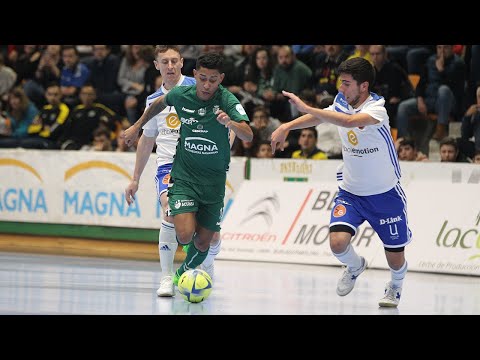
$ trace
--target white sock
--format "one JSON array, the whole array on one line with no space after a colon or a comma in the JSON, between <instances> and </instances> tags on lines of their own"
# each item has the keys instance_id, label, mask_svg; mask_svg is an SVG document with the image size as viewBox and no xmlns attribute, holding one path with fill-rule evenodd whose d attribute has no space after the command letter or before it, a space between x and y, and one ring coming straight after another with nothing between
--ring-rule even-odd
<instances>
[{"instance_id":1,"label":"white sock","mask_svg":"<svg viewBox=\"0 0 480 360\"><path fill-rule=\"evenodd\" d=\"M206 258L205 259L202 264L206 266L210 266L213 263L216 256L220 252L221 248L221 240L220 240L215 244L211 244Z\"/></svg>"},{"instance_id":2,"label":"white sock","mask_svg":"<svg viewBox=\"0 0 480 360\"><path fill-rule=\"evenodd\" d=\"M175 231L174 224L168 222L163 220L161 226L159 234L159 241L158 248L159 250L160 264L162 272L162 276L169 275L173 274L174 270L173 269L174 259L178 244L176 240L176 235Z\"/></svg>"},{"instance_id":3,"label":"white sock","mask_svg":"<svg viewBox=\"0 0 480 360\"><path fill-rule=\"evenodd\" d=\"M356 253L353 247L350 243L347 248L344 252L339 254L335 253L332 250L333 255L341 262L346 265L349 270L352 271L358 270L362 265L361 257L357 254Z\"/></svg>"},{"instance_id":4,"label":"white sock","mask_svg":"<svg viewBox=\"0 0 480 360\"><path fill-rule=\"evenodd\" d=\"M408 269L408 265L406 260L403 265L400 269L396 270L390 268L391 274L391 282L394 287L401 288L403 283L403 280L405 276Z\"/></svg>"}]
</instances>

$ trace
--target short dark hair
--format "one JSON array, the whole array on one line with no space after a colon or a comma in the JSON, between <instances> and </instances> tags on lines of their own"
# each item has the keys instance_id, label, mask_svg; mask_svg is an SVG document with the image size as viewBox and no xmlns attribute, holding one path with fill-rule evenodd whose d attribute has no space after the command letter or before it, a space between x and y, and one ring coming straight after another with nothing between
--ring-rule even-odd
<instances>
[{"instance_id":1,"label":"short dark hair","mask_svg":"<svg viewBox=\"0 0 480 360\"><path fill-rule=\"evenodd\" d=\"M401 146L410 146L413 148L411 149L416 149L416 144L413 138L407 137L406 137L402 139L399 144L399 148Z\"/></svg>"},{"instance_id":2,"label":"short dark hair","mask_svg":"<svg viewBox=\"0 0 480 360\"><path fill-rule=\"evenodd\" d=\"M457 141L452 137L446 137L440 141L439 148L440 148L444 145L449 145L454 147L457 152L459 150Z\"/></svg>"},{"instance_id":3,"label":"short dark hair","mask_svg":"<svg viewBox=\"0 0 480 360\"><path fill-rule=\"evenodd\" d=\"M201 67L213 70L217 70L221 73L223 73L224 63L224 56L218 53L206 53L199 56L196 63L196 70L200 69Z\"/></svg>"},{"instance_id":4,"label":"short dark hair","mask_svg":"<svg viewBox=\"0 0 480 360\"><path fill-rule=\"evenodd\" d=\"M60 87L60 83L57 81L52 81L48 83L45 87L45 89L47 89L53 87Z\"/></svg>"},{"instance_id":5,"label":"short dark hair","mask_svg":"<svg viewBox=\"0 0 480 360\"><path fill-rule=\"evenodd\" d=\"M309 127L301 129L301 132L305 131L309 131L313 133L315 139L318 139L318 132L315 126L311 127Z\"/></svg>"},{"instance_id":6,"label":"short dark hair","mask_svg":"<svg viewBox=\"0 0 480 360\"><path fill-rule=\"evenodd\" d=\"M340 64L337 71L339 75L343 73L351 75L354 80L359 84L365 82L369 82L369 90L373 85L375 78L375 72L374 68L371 63L367 60L361 57L355 57L344 61Z\"/></svg>"},{"instance_id":7,"label":"short dark hair","mask_svg":"<svg viewBox=\"0 0 480 360\"><path fill-rule=\"evenodd\" d=\"M62 53L66 50L71 50L73 49L76 55L79 56L79 52L75 45L62 45L61 53L64 54Z\"/></svg>"}]
</instances>

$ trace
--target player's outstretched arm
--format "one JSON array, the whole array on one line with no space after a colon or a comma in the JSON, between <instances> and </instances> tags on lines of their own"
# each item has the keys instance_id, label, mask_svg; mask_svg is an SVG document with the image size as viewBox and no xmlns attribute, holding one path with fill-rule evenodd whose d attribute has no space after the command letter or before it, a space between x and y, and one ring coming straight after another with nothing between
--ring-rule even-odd
<instances>
[{"instance_id":1,"label":"player's outstretched arm","mask_svg":"<svg viewBox=\"0 0 480 360\"><path fill-rule=\"evenodd\" d=\"M131 205L134 201L136 192L138 191L140 178L147 163L152 150L155 143L155 137L147 137L142 135L138 143L136 154L136 159L134 172L133 177L131 181L125 190L125 198L128 205Z\"/></svg>"},{"instance_id":2,"label":"player's outstretched arm","mask_svg":"<svg viewBox=\"0 0 480 360\"><path fill-rule=\"evenodd\" d=\"M146 109L142 115L134 124L124 131L121 135L125 140L127 146L132 146L137 138L141 128L152 118L156 115L163 111L167 106L164 101L165 95L163 95L158 98Z\"/></svg>"},{"instance_id":3,"label":"player's outstretched arm","mask_svg":"<svg viewBox=\"0 0 480 360\"><path fill-rule=\"evenodd\" d=\"M285 142L287 137L290 130L299 129L315 126L323 122L322 121L309 114L305 114L289 122L281 124L271 135L271 140L272 154L278 149L282 151L284 150Z\"/></svg>"},{"instance_id":4,"label":"player's outstretched arm","mask_svg":"<svg viewBox=\"0 0 480 360\"><path fill-rule=\"evenodd\" d=\"M290 122L291 126L288 130L298 129L311 126L315 126L321 123L327 122L336 125L349 128L371 125L378 123L378 121L371 116L365 113L359 113L353 115L311 107L305 104L299 97L292 93L286 91L282 91L283 95L289 98L289 102L292 104L301 112L309 114L313 117L313 121L299 123L297 120L302 118L301 117ZM306 124L310 124L307 126L297 127L300 125L304 125Z\"/></svg>"}]
</instances>

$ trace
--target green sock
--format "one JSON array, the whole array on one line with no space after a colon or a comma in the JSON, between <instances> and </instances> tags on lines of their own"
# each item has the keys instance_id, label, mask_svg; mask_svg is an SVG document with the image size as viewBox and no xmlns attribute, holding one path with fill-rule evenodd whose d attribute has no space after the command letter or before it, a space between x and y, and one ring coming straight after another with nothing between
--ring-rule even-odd
<instances>
[{"instance_id":1,"label":"green sock","mask_svg":"<svg viewBox=\"0 0 480 360\"><path fill-rule=\"evenodd\" d=\"M190 269L194 269L204 261L208 254L209 247L203 252L202 252L196 248L194 241L189 244L185 260L180 266L175 273L175 278L178 279L186 271Z\"/></svg>"},{"instance_id":2,"label":"green sock","mask_svg":"<svg viewBox=\"0 0 480 360\"><path fill-rule=\"evenodd\" d=\"M178 238L176 238L178 244L182 246L182 251L186 253L188 252L188 249L191 243L187 244L181 244L178 240ZM195 238L196 232L195 232L193 236L193 238Z\"/></svg>"}]
</instances>

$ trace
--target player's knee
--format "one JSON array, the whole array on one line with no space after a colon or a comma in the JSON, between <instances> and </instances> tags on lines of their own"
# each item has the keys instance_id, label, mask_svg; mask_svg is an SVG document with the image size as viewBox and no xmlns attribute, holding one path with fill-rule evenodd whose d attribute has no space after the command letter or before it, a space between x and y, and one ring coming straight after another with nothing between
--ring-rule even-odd
<instances>
[{"instance_id":1,"label":"player's knee","mask_svg":"<svg viewBox=\"0 0 480 360\"><path fill-rule=\"evenodd\" d=\"M215 232L210 243L210 246L217 246L220 242L221 241L220 236L220 232Z\"/></svg>"},{"instance_id":2,"label":"player's knee","mask_svg":"<svg viewBox=\"0 0 480 360\"><path fill-rule=\"evenodd\" d=\"M182 230L176 229L176 234L177 242L182 245L185 245L190 243L194 234L193 232L189 231Z\"/></svg>"},{"instance_id":3,"label":"player's knee","mask_svg":"<svg viewBox=\"0 0 480 360\"><path fill-rule=\"evenodd\" d=\"M385 247L385 252L387 260L389 267L395 270L402 268L405 262L404 249L404 247L394 248L389 248Z\"/></svg>"},{"instance_id":4,"label":"player's knee","mask_svg":"<svg viewBox=\"0 0 480 360\"><path fill-rule=\"evenodd\" d=\"M338 254L344 252L347 248L350 242L351 238L351 234L347 232L335 232L335 231L330 233L330 247L333 252Z\"/></svg>"},{"instance_id":5,"label":"player's knee","mask_svg":"<svg viewBox=\"0 0 480 360\"><path fill-rule=\"evenodd\" d=\"M176 240L178 244L184 246L189 244L191 240L191 238L188 240L184 238L179 237L178 233L176 236Z\"/></svg>"}]
</instances>

